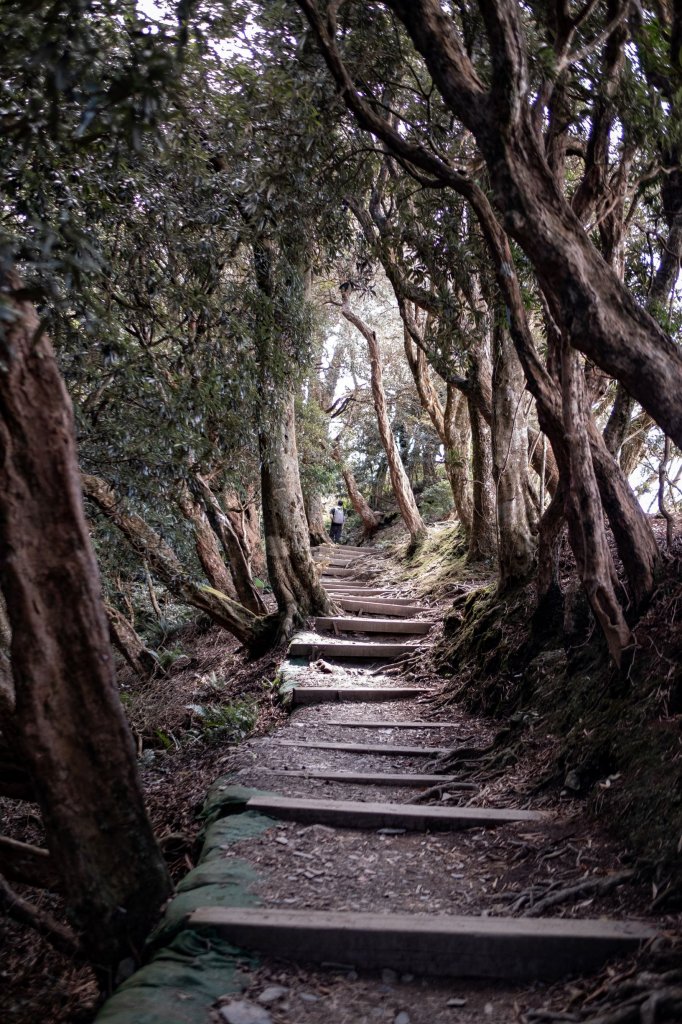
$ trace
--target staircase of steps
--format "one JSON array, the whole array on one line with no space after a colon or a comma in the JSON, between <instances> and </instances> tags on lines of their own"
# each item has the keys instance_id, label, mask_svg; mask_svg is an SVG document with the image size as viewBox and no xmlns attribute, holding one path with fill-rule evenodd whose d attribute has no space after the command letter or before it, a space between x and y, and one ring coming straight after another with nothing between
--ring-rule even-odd
<instances>
[{"instance_id":1,"label":"staircase of steps","mask_svg":"<svg viewBox=\"0 0 682 1024\"><path fill-rule=\"evenodd\" d=\"M429 692L419 687L397 686L376 667L418 651L434 625L427 605L353 578L361 566L365 576L380 564L380 550L326 546L316 551L323 585L345 614L314 619L315 630L299 634L291 642L287 661L295 683L287 688L293 712L290 724L272 737L252 742L254 762L241 770L239 780L264 790L248 799L245 809L283 823L333 829L340 843L347 834L365 836L362 847L381 857L383 838L436 833L454 838L464 829L474 837L490 829L545 829L550 822L547 815L525 808L475 806L477 786L454 777L422 770L422 765L451 749L460 738L458 721L428 721L423 700ZM392 913L271 906L256 908L220 906L196 909L189 920L193 928L220 935L238 947L295 961L352 965L358 968L406 971L426 976L541 980L594 970L610 957L630 953L651 937L651 930L639 922L552 918L491 917L453 913L404 913L398 905ZM462 793L460 804L436 806L409 803L415 791L440 785ZM418 735L410 745L392 743L392 730L411 730ZM345 741L345 729L364 731L363 742ZM346 706L344 714L325 712L329 701ZM390 709L383 717L376 714L377 701L388 702ZM352 792L354 799L344 799L344 790Z\"/></svg>"}]
</instances>

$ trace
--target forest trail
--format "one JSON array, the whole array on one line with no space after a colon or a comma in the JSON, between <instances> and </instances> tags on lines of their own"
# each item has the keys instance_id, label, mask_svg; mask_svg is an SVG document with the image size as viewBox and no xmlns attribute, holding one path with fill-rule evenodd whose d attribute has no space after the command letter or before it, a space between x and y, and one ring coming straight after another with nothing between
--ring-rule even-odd
<instances>
[{"instance_id":1,"label":"forest trail","mask_svg":"<svg viewBox=\"0 0 682 1024\"><path fill-rule=\"evenodd\" d=\"M513 916L501 909L495 890L519 875L519 851L561 833L562 824L549 813L514 804L492 807L477 801L477 785L432 770L437 757L461 744L485 745L489 737L471 733L472 720L457 708L446 720L431 721L428 689L396 685L397 666L422 657L431 626L427 607L380 584L381 563L377 553L343 548L319 553L323 584L338 603L355 601L357 615L317 619L317 629L294 637L280 677L292 709L289 723L271 735L244 743L232 767L238 771L226 781L240 783L242 816L264 821L266 832L228 838L221 857L245 860L259 879L249 887L256 905L197 905L188 924L198 934L219 936L239 948L262 955L245 994L226 995L214 1019L233 1024L299 1023L327 1024L330 1016L350 1022L385 1020L397 1024L442 1021L509 1021L519 985L534 984L523 996L532 999L538 983L598 969L607 959L633 952L654 933L639 922L587 917L585 908L570 918ZM419 800L435 784L448 789L435 806Z\"/></svg>"}]
</instances>

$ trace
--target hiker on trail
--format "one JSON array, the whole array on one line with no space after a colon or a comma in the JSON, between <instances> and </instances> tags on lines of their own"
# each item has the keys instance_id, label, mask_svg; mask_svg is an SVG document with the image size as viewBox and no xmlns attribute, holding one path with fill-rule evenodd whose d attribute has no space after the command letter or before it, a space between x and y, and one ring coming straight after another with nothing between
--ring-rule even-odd
<instances>
[{"instance_id":1,"label":"hiker on trail","mask_svg":"<svg viewBox=\"0 0 682 1024\"><path fill-rule=\"evenodd\" d=\"M330 510L331 523L330 530L330 537L333 543L339 543L341 539L343 525L345 518L343 503L340 499L337 505Z\"/></svg>"}]
</instances>

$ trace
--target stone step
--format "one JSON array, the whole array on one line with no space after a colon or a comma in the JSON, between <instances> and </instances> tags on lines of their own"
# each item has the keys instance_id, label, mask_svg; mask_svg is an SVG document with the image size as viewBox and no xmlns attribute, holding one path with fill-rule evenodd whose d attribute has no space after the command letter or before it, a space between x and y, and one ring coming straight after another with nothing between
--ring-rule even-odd
<instances>
[{"instance_id":1,"label":"stone step","mask_svg":"<svg viewBox=\"0 0 682 1024\"><path fill-rule=\"evenodd\" d=\"M376 702L419 698L429 693L426 688L408 687L293 687L292 692L292 705L297 706L331 702Z\"/></svg>"},{"instance_id":2,"label":"stone step","mask_svg":"<svg viewBox=\"0 0 682 1024\"><path fill-rule=\"evenodd\" d=\"M401 617L418 615L430 611L427 607L421 605L396 603L395 601L360 598L352 596L348 597L343 595L339 597L334 596L334 601L338 606L347 611L390 617Z\"/></svg>"},{"instance_id":3,"label":"stone step","mask_svg":"<svg viewBox=\"0 0 682 1024\"><path fill-rule=\"evenodd\" d=\"M428 774L391 773L345 772L267 769L265 773L269 774L359 785L367 785L427 788L433 786L444 785L453 788L470 791L478 791L479 787L476 783L461 782L452 776Z\"/></svg>"},{"instance_id":4,"label":"stone step","mask_svg":"<svg viewBox=\"0 0 682 1024\"><path fill-rule=\"evenodd\" d=\"M317 629L325 630L366 633L386 633L420 635L426 634L433 628L433 623L427 620L407 619L361 619L357 617L319 617L314 619L314 624Z\"/></svg>"},{"instance_id":5,"label":"stone step","mask_svg":"<svg viewBox=\"0 0 682 1024\"><path fill-rule=\"evenodd\" d=\"M400 828L409 831L448 831L480 827L491 828L517 822L542 822L546 816L539 812L512 809L426 806L406 804L286 797L265 795L252 797L247 804L247 808L278 819L360 829Z\"/></svg>"},{"instance_id":6,"label":"stone step","mask_svg":"<svg viewBox=\"0 0 682 1024\"><path fill-rule=\"evenodd\" d=\"M325 641L321 637L319 641L310 639L293 639L290 644L288 652L290 657L302 657L309 656L329 658L357 658L367 660L393 660L406 654L418 652L418 648L413 645L398 642L392 643L366 643L351 641Z\"/></svg>"},{"instance_id":7,"label":"stone step","mask_svg":"<svg viewBox=\"0 0 682 1024\"><path fill-rule=\"evenodd\" d=\"M453 722L407 721L367 720L339 720L326 720L315 724L333 727L356 728L397 729L460 729L462 724ZM304 723L293 723L300 724L303 728Z\"/></svg>"},{"instance_id":8,"label":"stone step","mask_svg":"<svg viewBox=\"0 0 682 1024\"><path fill-rule=\"evenodd\" d=\"M263 955L303 962L351 964L363 969L378 970L385 968L424 976L483 978L517 981L556 980L565 976L594 971L610 958L631 954L656 934L651 928L634 921L617 921L395 914L301 910L278 910L266 908L209 907L195 910L188 918L190 928L215 930L236 947L257 951Z\"/></svg>"},{"instance_id":9,"label":"stone step","mask_svg":"<svg viewBox=\"0 0 682 1024\"><path fill-rule=\"evenodd\" d=\"M290 746L309 749L318 749L339 751L362 754L376 754L390 756L441 756L449 753L451 748L430 748L407 746L401 746L385 744L363 744L348 742L329 741L283 740L272 740L275 744L283 746Z\"/></svg>"}]
</instances>

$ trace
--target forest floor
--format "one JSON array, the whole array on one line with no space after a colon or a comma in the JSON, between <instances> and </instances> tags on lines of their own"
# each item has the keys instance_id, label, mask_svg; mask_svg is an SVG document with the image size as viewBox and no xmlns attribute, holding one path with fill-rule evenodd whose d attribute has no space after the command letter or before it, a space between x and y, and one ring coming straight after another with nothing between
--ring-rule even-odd
<instances>
[{"instance_id":1,"label":"forest floor","mask_svg":"<svg viewBox=\"0 0 682 1024\"><path fill-rule=\"evenodd\" d=\"M359 879L362 909L498 914L523 912L546 895L563 894L550 915L646 919L668 936L680 935L680 915L657 904L658 891L637 873L602 894L598 889L569 892L577 884L634 868L632 850L609 834L584 796L561 784L539 790L536 784L556 757L560 738L534 731L526 750L501 771L490 772L472 763L466 777L479 788L474 801L481 806L527 806L552 812L551 826L516 826L476 836L471 831L449 835L382 835L370 850L362 833L348 832L340 844L325 827L279 823L246 852L259 867L258 896L263 903L283 902L311 908L350 907L348 878ZM265 756L284 759L289 768L297 767L297 756L285 747L275 753L270 736L298 735L313 727L316 740L325 738L333 707L307 707L292 717L279 706L273 684L284 650L250 662L223 631L187 626L174 635L175 654L166 674L142 688L122 670L121 692L138 744L141 772L151 819L176 882L195 864L200 850L198 813L209 785L218 777L240 773L239 780L268 789L256 770ZM667 970L673 961L667 945L655 954L610 965L598 976L556 986L428 983L389 972L367 976L350 969L306 969L268 960L251 976L247 997L256 999L275 984L286 990L269 1009L275 1022L386 1021L392 1024L485 1021L584 1020L583 1009L633 993L643 970ZM72 965L25 928L1 921L0 1018L8 1024L32 1024L37 1019L54 1024L90 1024L96 1004L96 988L89 969ZM392 718L437 716L457 723L441 744L474 742L480 748L496 735L501 722L458 705L442 705L443 680L429 656L400 670L413 683L431 687L434 696L419 704L380 705ZM483 585L479 570L459 580L424 563L407 570L397 561L386 570L386 578L421 591L424 570L432 572L433 611L447 610L453 590ZM0 801L5 833L41 845L40 823L32 805ZM340 796L326 784L279 778L276 790L284 795ZM305 768L330 767L333 758L325 751L306 751ZM411 799L409 792L373 792L364 786L361 799ZM354 756L352 769L387 770L368 754L363 765ZM467 803L475 794L440 794L432 799ZM352 767L348 755L333 754L334 770ZM59 911L56 899L42 896L44 908ZM344 715L360 714L360 706L344 705ZM599 782L606 790L619 782L607 776ZM346 785L343 800L361 797ZM411 733L414 743L426 742L426 734ZM390 765L415 770L408 760ZM356 728L354 742L369 738Z\"/></svg>"}]
</instances>

